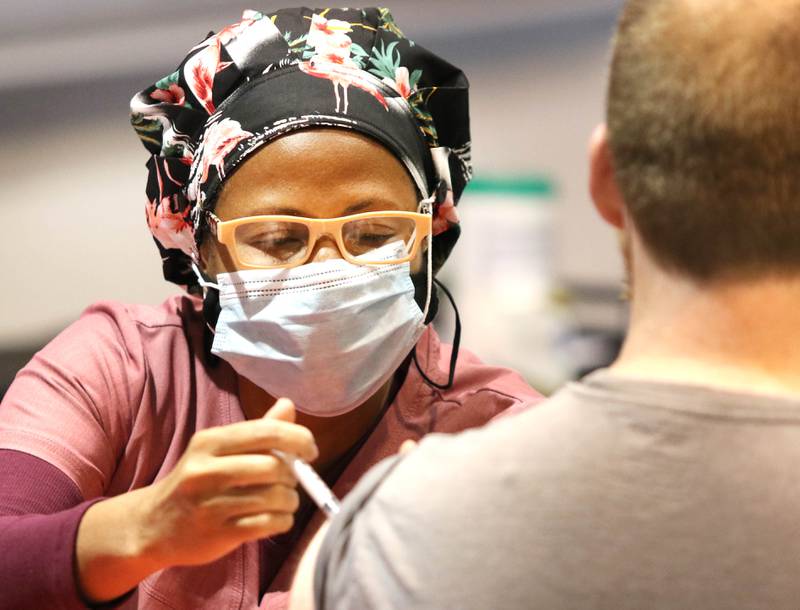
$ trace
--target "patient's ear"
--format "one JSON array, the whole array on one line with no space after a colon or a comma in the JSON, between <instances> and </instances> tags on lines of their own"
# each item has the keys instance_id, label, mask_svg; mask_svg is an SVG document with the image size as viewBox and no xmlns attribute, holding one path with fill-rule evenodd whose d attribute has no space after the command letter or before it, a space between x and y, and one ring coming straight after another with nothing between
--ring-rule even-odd
<instances>
[{"instance_id":1,"label":"patient's ear","mask_svg":"<svg viewBox=\"0 0 800 610\"><path fill-rule=\"evenodd\" d=\"M617 229L625 229L625 207L623 198L616 179L612 154L609 145L607 128L605 124L601 124L594 130L590 142L589 156L590 166L590 194L597 210L604 220Z\"/></svg>"}]
</instances>

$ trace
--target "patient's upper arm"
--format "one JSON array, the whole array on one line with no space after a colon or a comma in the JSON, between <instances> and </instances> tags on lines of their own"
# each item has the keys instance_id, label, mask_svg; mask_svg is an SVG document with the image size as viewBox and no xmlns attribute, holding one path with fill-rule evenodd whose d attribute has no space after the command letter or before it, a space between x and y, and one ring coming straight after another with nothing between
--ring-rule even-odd
<instances>
[{"instance_id":1,"label":"patient's upper arm","mask_svg":"<svg viewBox=\"0 0 800 610\"><path fill-rule=\"evenodd\" d=\"M325 523L318 531L308 546L298 567L294 580L291 593L289 610L314 610L314 572L322 541L328 531L328 523Z\"/></svg>"}]
</instances>

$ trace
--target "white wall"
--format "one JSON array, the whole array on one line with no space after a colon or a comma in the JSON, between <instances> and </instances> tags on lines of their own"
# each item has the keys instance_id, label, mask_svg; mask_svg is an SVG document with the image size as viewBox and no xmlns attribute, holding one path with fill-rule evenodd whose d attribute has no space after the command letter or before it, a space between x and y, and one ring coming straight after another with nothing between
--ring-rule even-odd
<instances>
[{"instance_id":1,"label":"white wall","mask_svg":"<svg viewBox=\"0 0 800 610\"><path fill-rule=\"evenodd\" d=\"M0 157L2 193L0 197L0 223L4 235L0 242L0 259L3 269L3 295L0 319L0 346L8 348L46 339L74 318L92 301L107 299L140 302L157 302L173 291L160 277L160 261L145 224L143 182L145 177L143 149L118 119L94 115L70 124L3 136Z\"/></svg>"},{"instance_id":2,"label":"white wall","mask_svg":"<svg viewBox=\"0 0 800 610\"><path fill-rule=\"evenodd\" d=\"M556 235L556 274L565 280L589 283L618 283L621 269L613 234L602 224L592 208L588 195L588 173L587 156L588 140L593 128L603 119L606 70L611 23L607 16L576 23L556 24L548 32L546 27L536 29L532 35L540 34L545 40L518 41L503 54L470 57L469 62L462 62L473 84L472 117L476 172L489 174L540 173L553 178L557 186Z\"/></svg>"}]
</instances>

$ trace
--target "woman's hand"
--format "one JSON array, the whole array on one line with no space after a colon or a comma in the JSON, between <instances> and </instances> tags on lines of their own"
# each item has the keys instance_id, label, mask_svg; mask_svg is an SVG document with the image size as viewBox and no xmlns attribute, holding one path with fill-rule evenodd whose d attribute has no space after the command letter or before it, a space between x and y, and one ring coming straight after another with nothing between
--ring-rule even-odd
<instances>
[{"instance_id":1,"label":"woman's hand","mask_svg":"<svg viewBox=\"0 0 800 610\"><path fill-rule=\"evenodd\" d=\"M285 532L293 526L293 514L298 505L297 483L288 467L269 452L274 448L312 462L317 456L317 448L310 430L294 423L295 412L292 402L282 398L263 418L197 432L173 471L154 485L96 504L88 510L80 526L76 547L80 581L84 594L93 601L111 600L126 592L151 572L170 566L204 564L223 556L245 542Z\"/></svg>"},{"instance_id":2,"label":"woman's hand","mask_svg":"<svg viewBox=\"0 0 800 610\"><path fill-rule=\"evenodd\" d=\"M293 515L299 504L295 478L286 464L269 452L275 448L311 462L318 452L309 429L294 424L294 407L290 401L282 399L261 419L200 431L193 436L186 451L172 472L150 488L151 493L141 512L141 542L146 553L169 565L191 565L207 563L225 555L244 542L285 532L293 526Z\"/></svg>"}]
</instances>

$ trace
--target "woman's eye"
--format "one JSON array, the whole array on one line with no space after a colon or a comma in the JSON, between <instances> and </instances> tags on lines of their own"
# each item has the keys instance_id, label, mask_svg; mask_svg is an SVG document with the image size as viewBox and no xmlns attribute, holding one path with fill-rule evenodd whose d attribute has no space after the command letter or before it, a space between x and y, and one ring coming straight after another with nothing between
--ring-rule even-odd
<instances>
[{"instance_id":1,"label":"woman's eye","mask_svg":"<svg viewBox=\"0 0 800 610\"><path fill-rule=\"evenodd\" d=\"M271 255L281 255L292 254L304 248L306 244L304 240L292 235L266 235L255 236L249 240L249 245Z\"/></svg>"},{"instance_id":2,"label":"woman's eye","mask_svg":"<svg viewBox=\"0 0 800 610\"><path fill-rule=\"evenodd\" d=\"M285 247L303 243L303 242L295 237L285 236L286 237L270 238L264 241L274 247Z\"/></svg>"},{"instance_id":3,"label":"woman's eye","mask_svg":"<svg viewBox=\"0 0 800 610\"><path fill-rule=\"evenodd\" d=\"M361 225L351 233L355 236L360 239L362 236L367 238L376 237L390 237L394 235L398 232L396 227L390 225L373 223Z\"/></svg>"},{"instance_id":4,"label":"woman's eye","mask_svg":"<svg viewBox=\"0 0 800 610\"><path fill-rule=\"evenodd\" d=\"M382 233L369 233L359 234L358 239L359 243L367 245L381 245L394 236L394 234L390 232L386 232Z\"/></svg>"}]
</instances>

